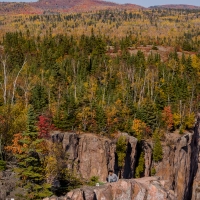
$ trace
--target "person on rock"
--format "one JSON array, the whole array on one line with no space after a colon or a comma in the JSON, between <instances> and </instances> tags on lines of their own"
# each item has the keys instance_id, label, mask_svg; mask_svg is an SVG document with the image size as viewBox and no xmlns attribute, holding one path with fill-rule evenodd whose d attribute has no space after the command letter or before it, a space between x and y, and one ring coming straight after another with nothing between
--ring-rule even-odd
<instances>
[{"instance_id":1,"label":"person on rock","mask_svg":"<svg viewBox=\"0 0 200 200\"><path fill-rule=\"evenodd\" d=\"M114 174L113 170L110 170L109 169L108 174L109 172L107 180L109 183L116 182L118 181L118 176L115 174Z\"/></svg>"}]
</instances>

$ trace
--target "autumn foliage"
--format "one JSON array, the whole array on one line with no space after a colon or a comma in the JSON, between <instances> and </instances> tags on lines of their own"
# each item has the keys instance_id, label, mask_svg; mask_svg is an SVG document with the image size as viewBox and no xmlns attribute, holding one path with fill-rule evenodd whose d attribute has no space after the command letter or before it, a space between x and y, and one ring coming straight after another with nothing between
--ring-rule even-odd
<instances>
[{"instance_id":1,"label":"autumn foliage","mask_svg":"<svg viewBox=\"0 0 200 200\"><path fill-rule=\"evenodd\" d=\"M24 151L21 149L26 148L26 144L24 144L20 143L21 138L22 140L22 134L20 133L16 133L18 134L14 134L12 142L12 145L5 147L5 150L13 153L14 154L20 154Z\"/></svg>"},{"instance_id":2,"label":"autumn foliage","mask_svg":"<svg viewBox=\"0 0 200 200\"><path fill-rule=\"evenodd\" d=\"M170 131L172 129L174 121L173 123L173 115L171 110L171 106L165 106L163 111L162 112L162 119L165 125L167 130Z\"/></svg>"},{"instance_id":3,"label":"autumn foliage","mask_svg":"<svg viewBox=\"0 0 200 200\"><path fill-rule=\"evenodd\" d=\"M39 131L38 129L39 138L46 138L46 139L50 137L50 130L54 129L54 125L52 125L50 119L47 117L43 115L41 115L40 117L39 115L39 120L37 124Z\"/></svg>"},{"instance_id":4,"label":"autumn foliage","mask_svg":"<svg viewBox=\"0 0 200 200\"><path fill-rule=\"evenodd\" d=\"M132 130L139 141L143 139L144 138L144 134L147 133L145 132L149 130L146 124L147 123L145 123L142 121L138 119L134 119L133 121Z\"/></svg>"}]
</instances>

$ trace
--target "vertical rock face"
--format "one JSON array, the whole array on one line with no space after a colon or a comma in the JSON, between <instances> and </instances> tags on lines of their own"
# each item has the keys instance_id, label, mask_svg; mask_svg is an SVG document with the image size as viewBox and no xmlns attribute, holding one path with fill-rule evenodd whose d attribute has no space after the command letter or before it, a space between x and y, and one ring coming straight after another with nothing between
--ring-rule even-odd
<instances>
[{"instance_id":1,"label":"vertical rock face","mask_svg":"<svg viewBox=\"0 0 200 200\"><path fill-rule=\"evenodd\" d=\"M188 133L173 141L173 144L167 144L163 145L163 158L161 162L157 163L153 163L152 158L152 145L146 142L143 142L142 147L145 157L145 170L144 172L145 178L128 180L122 180L116 183L111 184L107 184L103 187L97 188L93 190L91 189L81 189L83 196L87 197L86 200L93 199L121 199L119 200L128 199L144 199L153 200L160 199L187 200L191 199L194 200L199 200L200 198L200 143L199 139L200 127L199 128L200 120L198 120L193 133ZM125 162L125 166L123 170L123 174L125 178L133 178L135 166L135 161L137 154L137 141L135 144L133 136L129 138L127 137L129 142ZM154 177L149 177L152 163L156 170L156 176L159 177L159 180ZM80 190L77 190L73 195L80 195ZM112 156L114 156L115 147L114 146Z\"/></svg>"},{"instance_id":2,"label":"vertical rock face","mask_svg":"<svg viewBox=\"0 0 200 200\"><path fill-rule=\"evenodd\" d=\"M116 173L118 172L118 169L116 157L116 142L104 137L100 137L94 134L80 134L65 132L67 133L55 132L52 136L52 140L55 142L61 142L63 147L69 156L69 159L72 160L77 171L83 178L88 179L94 176L98 176L101 181L105 181L108 174L108 169L115 169ZM127 153L126 155L124 169L123 167L122 172L123 178L132 178L134 173L135 165L136 153L137 139L127 135L129 134L122 134L127 138L128 144Z\"/></svg>"},{"instance_id":3,"label":"vertical rock face","mask_svg":"<svg viewBox=\"0 0 200 200\"><path fill-rule=\"evenodd\" d=\"M145 163L145 167L144 176L146 177L150 176L151 167L152 163L152 148L150 144L148 144L145 140L142 145L142 149L144 153Z\"/></svg>"},{"instance_id":4,"label":"vertical rock face","mask_svg":"<svg viewBox=\"0 0 200 200\"><path fill-rule=\"evenodd\" d=\"M145 141L142 144L142 148L145 158L145 167L144 176L147 177L151 175L152 164L156 171L156 176L159 176L161 180L164 180L164 187L168 190L173 190L176 196L177 200L187 200L192 198L195 200L199 198L200 194L200 170L199 161L200 163L199 148L200 144L199 139L199 134L200 130L199 125L199 119L195 128L194 133L188 133L183 136L178 137L171 145L171 143L163 145L163 158L161 162L155 164L152 160L152 145ZM53 141L62 142L63 147L69 155L69 157L75 164L77 171L83 178L88 179L94 176L99 176L101 181L105 181L108 173L108 169L115 169L116 174L118 170L116 151L116 140L111 140L107 138L97 136L93 134L85 134L65 133L55 132L52 137ZM125 133L119 134L126 137L128 142L127 151L125 159L125 164L122 170L122 178L130 179L134 177L136 160L138 159L137 150L137 139Z\"/></svg>"},{"instance_id":5,"label":"vertical rock face","mask_svg":"<svg viewBox=\"0 0 200 200\"><path fill-rule=\"evenodd\" d=\"M156 171L156 175L160 177L160 178L164 180L168 180L168 184L165 186L169 189L173 189L175 191L178 200L183 200L188 187L190 172L190 168L191 168L190 164L192 144L192 134L188 134L178 139L175 145L176 146L169 147L171 146L164 146L163 149L163 157L162 161L155 165Z\"/></svg>"},{"instance_id":6,"label":"vertical rock face","mask_svg":"<svg viewBox=\"0 0 200 200\"><path fill-rule=\"evenodd\" d=\"M156 175L160 177L163 180L168 180L168 182L166 182L166 187L169 189L174 189L174 164L175 148L173 147L168 146L164 146L163 149L163 157L162 162L160 162L156 165L154 166L156 170Z\"/></svg>"},{"instance_id":7,"label":"vertical rock face","mask_svg":"<svg viewBox=\"0 0 200 200\"><path fill-rule=\"evenodd\" d=\"M162 179L167 180L165 188L174 190L177 200L188 200L190 199L195 200L200 199L200 142L199 138L200 134L200 119L198 119L194 129L194 133L189 133L181 137L171 146L163 146L163 157L162 161L155 166L156 170L156 175Z\"/></svg>"},{"instance_id":8,"label":"vertical rock face","mask_svg":"<svg viewBox=\"0 0 200 200\"><path fill-rule=\"evenodd\" d=\"M192 185L188 191L186 195L187 195L185 199L188 198L193 199L191 200L196 200L200 199L200 119L198 119L194 130L193 145L191 161L190 163L192 167L191 174L190 172L189 186Z\"/></svg>"},{"instance_id":9,"label":"vertical rock face","mask_svg":"<svg viewBox=\"0 0 200 200\"><path fill-rule=\"evenodd\" d=\"M193 160L192 158L196 156L196 146L194 142L197 134L197 132L193 134L192 133L188 133L188 134L179 138L175 143L175 145L171 146L163 146L163 160L155 165L156 171L156 175L160 177L163 180L167 180L165 188L169 189L174 190L175 194L176 194L177 200L186 200L191 199L191 191L192 183L193 181L191 177L195 176L194 175L195 162L191 161ZM190 163L192 162L193 164Z\"/></svg>"},{"instance_id":10,"label":"vertical rock face","mask_svg":"<svg viewBox=\"0 0 200 200\"><path fill-rule=\"evenodd\" d=\"M81 174L83 178L87 179L93 176L99 176L102 181L105 181L107 176L108 168L109 166L112 167L114 166L114 160L110 155L114 153L113 150L114 150L113 145L110 140L92 136L94 135L81 135L79 138L78 154L77 161L79 163L78 170L80 174Z\"/></svg>"},{"instance_id":11,"label":"vertical rock face","mask_svg":"<svg viewBox=\"0 0 200 200\"><path fill-rule=\"evenodd\" d=\"M177 146L175 151L174 164L174 171L175 181L174 179L175 185L175 192L177 195L177 199L180 200L185 199L185 196L187 196L186 192L187 193L189 189L188 187L189 179L191 171L191 160L192 144L192 134L188 134L188 135L181 137L179 141L178 139Z\"/></svg>"}]
</instances>

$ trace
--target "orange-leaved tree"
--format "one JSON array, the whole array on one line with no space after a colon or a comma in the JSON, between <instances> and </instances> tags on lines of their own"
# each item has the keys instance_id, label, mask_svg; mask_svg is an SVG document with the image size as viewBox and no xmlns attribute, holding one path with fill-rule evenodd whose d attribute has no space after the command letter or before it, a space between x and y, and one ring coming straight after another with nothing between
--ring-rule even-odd
<instances>
[{"instance_id":1,"label":"orange-leaved tree","mask_svg":"<svg viewBox=\"0 0 200 200\"><path fill-rule=\"evenodd\" d=\"M174 123L173 119L173 115L171 110L171 106L165 106L163 111L162 112L162 120L164 124L166 129L168 130L166 131L170 131L172 128Z\"/></svg>"},{"instance_id":2,"label":"orange-leaved tree","mask_svg":"<svg viewBox=\"0 0 200 200\"><path fill-rule=\"evenodd\" d=\"M24 144L20 143L20 141L23 137L21 133L16 133L18 134L14 134L14 137L12 141L12 145L5 147L5 151L6 150L13 153L14 155L17 154L21 154L23 152L22 148L26 148L27 147L26 144Z\"/></svg>"}]
</instances>

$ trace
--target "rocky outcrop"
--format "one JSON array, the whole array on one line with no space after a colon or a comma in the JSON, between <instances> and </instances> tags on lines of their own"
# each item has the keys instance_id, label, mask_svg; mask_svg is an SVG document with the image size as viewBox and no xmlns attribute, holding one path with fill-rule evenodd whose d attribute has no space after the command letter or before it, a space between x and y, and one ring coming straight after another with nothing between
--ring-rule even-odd
<instances>
[{"instance_id":1,"label":"rocky outcrop","mask_svg":"<svg viewBox=\"0 0 200 200\"><path fill-rule=\"evenodd\" d=\"M180 200L184 199L188 199L188 191L191 189L188 187L192 187L188 184L189 182L190 174L192 169L191 167L191 163L192 143L192 134L189 134L179 139L175 150L174 165L174 175L175 179L174 181L175 185L174 188L175 192L177 195L177 199Z\"/></svg>"},{"instance_id":2,"label":"rocky outcrop","mask_svg":"<svg viewBox=\"0 0 200 200\"><path fill-rule=\"evenodd\" d=\"M143 141L142 144L142 151L144 152L145 166L144 172L144 176L147 177L151 175L151 171L152 159L152 148L151 144L150 144L145 141Z\"/></svg>"},{"instance_id":3,"label":"rocky outcrop","mask_svg":"<svg viewBox=\"0 0 200 200\"><path fill-rule=\"evenodd\" d=\"M132 179L126 180L122 179L119 181L115 183L108 183L102 186L96 187L85 187L71 191L66 196L58 198L58 200L95 200L93 199L100 200L147 200L145 199L152 200L176 200L175 195L174 197L173 191L166 191L166 190L163 186L164 182L157 179L159 178L155 177L144 177L146 178L136 179ZM45 200L54 200L54 196L53 198L46 198Z\"/></svg>"},{"instance_id":4,"label":"rocky outcrop","mask_svg":"<svg viewBox=\"0 0 200 200\"><path fill-rule=\"evenodd\" d=\"M52 132L52 141L62 143L62 145L69 157L73 164L73 166L68 167L75 167L77 172L85 179L89 179L93 176L98 176L100 181L105 181L108 174L108 169L114 169L116 174L118 171L117 159L116 150L116 142L114 139L113 141L105 137L101 137L93 134L78 134L70 132L63 133L59 132ZM122 170L122 178L132 178L134 174L136 160L137 144L137 139L127 135L129 134L121 133L126 137L128 142L124 168Z\"/></svg>"},{"instance_id":5,"label":"rocky outcrop","mask_svg":"<svg viewBox=\"0 0 200 200\"><path fill-rule=\"evenodd\" d=\"M16 200L21 200L21 199L20 195L23 195L25 193L24 188L22 188L18 187L17 182L18 182L18 178L13 170L13 168L16 166L11 165L14 163L9 163L12 164L7 166L8 168L7 170L3 171L0 172L0 200L10 200L14 198Z\"/></svg>"},{"instance_id":6,"label":"rocky outcrop","mask_svg":"<svg viewBox=\"0 0 200 200\"><path fill-rule=\"evenodd\" d=\"M16 186L16 180L17 180L15 176L14 172L13 172L10 170L5 170L7 171L0 172L0 200L4 200L10 195L13 190L14 192L14 190Z\"/></svg>"},{"instance_id":7,"label":"rocky outcrop","mask_svg":"<svg viewBox=\"0 0 200 200\"><path fill-rule=\"evenodd\" d=\"M200 118L196 124L194 131L194 136L192 142L192 147L193 145L192 151L192 155L190 163L191 167L191 171L189 179L189 183L188 184L190 189L188 190L186 198L189 198L193 200L197 200L200 199L200 138ZM192 188L191 186L192 184Z\"/></svg>"},{"instance_id":8,"label":"rocky outcrop","mask_svg":"<svg viewBox=\"0 0 200 200\"><path fill-rule=\"evenodd\" d=\"M156 170L156 175L160 177L163 180L168 180L167 185L168 188L173 190L174 188L174 177L175 179L174 172L174 164L175 148L173 147L168 146L164 146L163 149L163 157L162 162L157 163L155 164L154 162L154 167Z\"/></svg>"},{"instance_id":9,"label":"rocky outcrop","mask_svg":"<svg viewBox=\"0 0 200 200\"><path fill-rule=\"evenodd\" d=\"M155 163L152 158L152 148L153 144L146 141L143 141L139 149L138 146L137 139L124 133L120 133L119 135L123 135L127 138L128 144L124 167L122 170L122 178L126 178L130 179L134 177L136 165L139 153L138 150L143 151L144 152L145 162L144 176L148 178L151 174L151 169L155 168L156 173L155 176L159 177L163 182L163 187L168 191L174 191L174 194L177 200L187 200L192 199L194 200L199 199L200 193L200 168L199 164L200 160L199 149L200 145L199 138L199 132L200 134L199 125L200 121L198 120L195 127L194 132L188 132L181 136L177 134L177 138L170 139L173 133L170 133L165 143L163 143L163 158L161 162ZM93 176L99 176L101 181L105 181L109 169L115 169L116 174L118 171L116 149L116 140L111 140L107 138L96 136L92 134L80 134L80 135L73 133L54 133L52 137L53 141L62 142L63 147L69 155L70 159L77 163L77 171L83 178L88 179Z\"/></svg>"},{"instance_id":10,"label":"rocky outcrop","mask_svg":"<svg viewBox=\"0 0 200 200\"><path fill-rule=\"evenodd\" d=\"M99 176L102 181L105 181L107 176L108 168L114 168L114 154L115 148L110 140L103 138L95 137L91 135L82 135L79 137L78 154L76 160L78 164L78 171L82 176L83 178L87 179L93 176Z\"/></svg>"},{"instance_id":11,"label":"rocky outcrop","mask_svg":"<svg viewBox=\"0 0 200 200\"><path fill-rule=\"evenodd\" d=\"M162 180L166 180L166 188L173 190L174 190L177 200L188 200L192 198L192 189L193 181L194 177L197 172L197 165L198 161L197 160L197 156L199 155L197 142L198 140L199 135L199 131L195 129L194 133L188 133L185 135L177 139L178 140L173 143L175 144L167 145L163 146L163 158L161 162L154 164L154 166L156 170L156 176L159 176Z\"/></svg>"}]
</instances>

